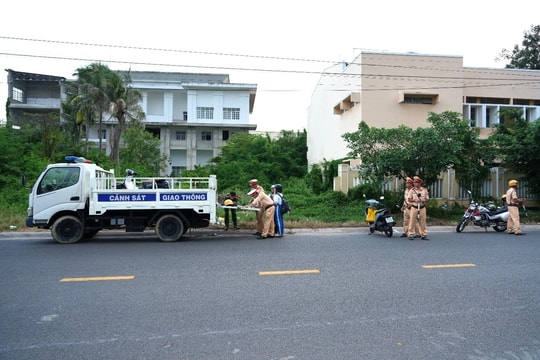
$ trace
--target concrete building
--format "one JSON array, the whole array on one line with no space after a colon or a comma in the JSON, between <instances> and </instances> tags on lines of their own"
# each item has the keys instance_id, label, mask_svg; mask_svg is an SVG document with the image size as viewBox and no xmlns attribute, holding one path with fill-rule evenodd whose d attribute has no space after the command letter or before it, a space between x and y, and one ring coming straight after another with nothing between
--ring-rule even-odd
<instances>
[{"instance_id":1,"label":"concrete building","mask_svg":"<svg viewBox=\"0 0 540 360\"><path fill-rule=\"evenodd\" d=\"M26 114L43 115L50 113L59 114L61 102L64 94L63 85L66 79L62 77L47 75L22 72L6 69L7 74L8 94L9 105L7 109L9 116L5 116L15 124L18 124L24 121Z\"/></svg>"},{"instance_id":2,"label":"concrete building","mask_svg":"<svg viewBox=\"0 0 540 360\"><path fill-rule=\"evenodd\" d=\"M168 173L180 174L183 169L192 169L197 165L203 165L219 154L220 149L234 133L247 133L258 126L249 122L255 101L257 86L253 84L239 84L231 83L228 75L223 74L170 73L168 72L131 72L132 81L131 86L141 92L143 98L141 106L146 115L145 123L146 129L161 139L161 152L170 159ZM60 113L60 102L64 97L63 84L66 78L6 70L8 74L8 84L11 118L14 123L24 121L25 114L40 112ZM113 122L105 117L100 133L97 124L88 129L90 141L97 143L100 137L109 152L108 141Z\"/></svg>"},{"instance_id":3,"label":"concrete building","mask_svg":"<svg viewBox=\"0 0 540 360\"><path fill-rule=\"evenodd\" d=\"M308 166L327 160L346 158L349 151L342 137L344 133L357 131L359 122L364 121L371 127L388 128L403 125L413 128L428 126L428 112L440 113L446 111L463 113L463 118L471 121L471 126L480 127L481 136L488 136L492 125L499 123L498 111L503 108L520 108L528 121L533 121L540 117L540 72L527 70L479 68L468 68L463 66L463 56L451 56L362 52L349 64L337 64L323 73L313 93L308 113L307 137L308 143ZM441 174L439 183L432 185L431 192L435 197L446 201L464 198L466 189L460 189L452 177L453 170L449 168L447 173ZM334 190L346 192L361 182L357 170L359 159L352 159L343 162L334 183ZM507 176L511 176L501 168L494 168L492 178L486 182L485 196L499 197L506 189ZM387 184L389 190L401 190L401 183Z\"/></svg>"}]
</instances>

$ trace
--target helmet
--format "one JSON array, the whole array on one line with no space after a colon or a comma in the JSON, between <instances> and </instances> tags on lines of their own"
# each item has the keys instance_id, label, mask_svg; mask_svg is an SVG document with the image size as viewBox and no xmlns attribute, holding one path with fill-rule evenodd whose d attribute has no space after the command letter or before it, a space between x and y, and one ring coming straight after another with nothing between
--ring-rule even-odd
<instances>
[{"instance_id":1,"label":"helmet","mask_svg":"<svg viewBox=\"0 0 540 360\"><path fill-rule=\"evenodd\" d=\"M228 200L225 200L224 205L225 206L234 206L234 202L230 199L226 199Z\"/></svg>"},{"instance_id":2,"label":"helmet","mask_svg":"<svg viewBox=\"0 0 540 360\"><path fill-rule=\"evenodd\" d=\"M282 185L280 184L275 184L274 186L277 192L280 193L284 190L282 190Z\"/></svg>"},{"instance_id":3,"label":"helmet","mask_svg":"<svg viewBox=\"0 0 540 360\"><path fill-rule=\"evenodd\" d=\"M423 182L421 178L417 176L414 176L413 181L414 182L421 183Z\"/></svg>"},{"instance_id":4,"label":"helmet","mask_svg":"<svg viewBox=\"0 0 540 360\"><path fill-rule=\"evenodd\" d=\"M406 183L413 183L413 179L409 177L406 178Z\"/></svg>"},{"instance_id":5,"label":"helmet","mask_svg":"<svg viewBox=\"0 0 540 360\"><path fill-rule=\"evenodd\" d=\"M511 187L513 187L518 185L518 181L516 180L511 180L508 182L508 186Z\"/></svg>"}]
</instances>

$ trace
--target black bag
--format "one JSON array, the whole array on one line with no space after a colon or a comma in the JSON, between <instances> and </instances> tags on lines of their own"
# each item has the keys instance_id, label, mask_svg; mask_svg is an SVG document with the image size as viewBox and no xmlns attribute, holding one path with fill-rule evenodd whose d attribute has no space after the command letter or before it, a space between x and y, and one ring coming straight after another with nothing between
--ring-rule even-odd
<instances>
[{"instance_id":1,"label":"black bag","mask_svg":"<svg viewBox=\"0 0 540 360\"><path fill-rule=\"evenodd\" d=\"M281 195L282 201L281 210L282 214L285 214L290 213L291 209L287 200L282 196Z\"/></svg>"}]
</instances>

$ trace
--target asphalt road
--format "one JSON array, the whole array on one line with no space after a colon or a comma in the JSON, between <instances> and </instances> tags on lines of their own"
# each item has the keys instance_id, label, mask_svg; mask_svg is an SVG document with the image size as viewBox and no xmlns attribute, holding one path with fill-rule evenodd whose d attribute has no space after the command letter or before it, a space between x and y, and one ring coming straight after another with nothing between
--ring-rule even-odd
<instances>
[{"instance_id":1,"label":"asphalt road","mask_svg":"<svg viewBox=\"0 0 540 360\"><path fill-rule=\"evenodd\" d=\"M184 242L162 243L151 233L102 232L93 240L70 245L56 244L47 233L0 233L0 359L472 359L540 359L540 226L525 226L526 236L520 237L472 228L458 234L451 228L430 228L430 241L402 239L397 233L391 239L380 233L368 235L367 228L350 229L296 230L281 239L256 240L249 232L193 231Z\"/></svg>"}]
</instances>

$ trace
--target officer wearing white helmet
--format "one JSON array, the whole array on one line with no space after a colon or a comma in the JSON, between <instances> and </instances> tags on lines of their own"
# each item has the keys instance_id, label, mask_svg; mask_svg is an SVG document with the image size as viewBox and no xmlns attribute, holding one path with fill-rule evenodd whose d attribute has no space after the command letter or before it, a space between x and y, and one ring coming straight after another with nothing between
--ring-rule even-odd
<instances>
[{"instance_id":1,"label":"officer wearing white helmet","mask_svg":"<svg viewBox=\"0 0 540 360\"><path fill-rule=\"evenodd\" d=\"M525 235L521 231L520 224L519 205L524 203L525 200L517 197L517 189L518 181L513 179L508 182L509 189L506 193L506 204L508 208L509 214L507 222L507 233L510 234L521 235Z\"/></svg>"}]
</instances>

